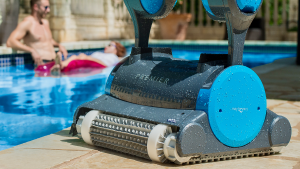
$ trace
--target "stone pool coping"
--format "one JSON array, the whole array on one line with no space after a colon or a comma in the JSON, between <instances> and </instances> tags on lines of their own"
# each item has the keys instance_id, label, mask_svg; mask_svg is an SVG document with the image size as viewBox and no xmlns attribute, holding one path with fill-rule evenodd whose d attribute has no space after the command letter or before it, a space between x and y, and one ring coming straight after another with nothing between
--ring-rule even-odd
<instances>
[{"instance_id":1,"label":"stone pool coping","mask_svg":"<svg viewBox=\"0 0 300 169\"><path fill-rule=\"evenodd\" d=\"M278 114L288 118L292 127L292 137L290 142L287 147L283 148L280 154L271 156L255 157L224 161L180 166L173 164L160 164L139 158L105 149L87 145L81 140L76 137L68 136L69 128L56 133L28 142L6 150L0 151L0 169L13 169L17 168L28 169L41 169L45 168L62 169L87 168L171 168L175 167L188 168L199 168L199 167L216 169L220 168L237 169L241 168L250 169L256 168L289 169L299 169L300 167L300 88L300 66L295 66L295 58L289 58L287 59L282 59L270 64L257 67L253 69L261 78L265 86L268 98L273 97L281 98L278 96L299 100L294 101L267 99L268 108ZM273 94L275 89L280 95Z\"/></svg>"},{"instance_id":2,"label":"stone pool coping","mask_svg":"<svg viewBox=\"0 0 300 169\"><path fill-rule=\"evenodd\" d=\"M227 46L229 41L225 40L187 40L183 41L169 40L151 40L150 39L149 44L166 45L208 45L223 46ZM109 40L102 40L98 41L86 41L68 42L60 43L68 50L75 50L96 49L103 48L111 41ZM255 46L276 47L296 47L297 43L296 42L288 41L245 41L245 46ZM0 46L0 55L14 54L17 53L27 53L25 52L19 51L15 51L5 46ZM130 40L118 40L119 42L125 46L130 46L134 45L134 40L132 39L128 39Z\"/></svg>"}]
</instances>

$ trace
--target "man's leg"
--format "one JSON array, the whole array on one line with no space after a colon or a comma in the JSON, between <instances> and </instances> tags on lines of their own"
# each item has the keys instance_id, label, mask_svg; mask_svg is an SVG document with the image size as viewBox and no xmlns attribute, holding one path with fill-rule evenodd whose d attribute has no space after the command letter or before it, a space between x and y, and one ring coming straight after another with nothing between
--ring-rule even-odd
<instances>
[{"instance_id":1,"label":"man's leg","mask_svg":"<svg viewBox=\"0 0 300 169\"><path fill-rule=\"evenodd\" d=\"M72 55L72 56L63 61L62 61L61 65L61 69L62 69L67 66L70 62L74 60L78 60L77 56L76 55Z\"/></svg>"},{"instance_id":2,"label":"man's leg","mask_svg":"<svg viewBox=\"0 0 300 169\"><path fill-rule=\"evenodd\" d=\"M50 69L51 74L56 75L60 75L62 64L62 56L61 52L57 52L56 57L54 61L55 61L55 65Z\"/></svg>"}]
</instances>

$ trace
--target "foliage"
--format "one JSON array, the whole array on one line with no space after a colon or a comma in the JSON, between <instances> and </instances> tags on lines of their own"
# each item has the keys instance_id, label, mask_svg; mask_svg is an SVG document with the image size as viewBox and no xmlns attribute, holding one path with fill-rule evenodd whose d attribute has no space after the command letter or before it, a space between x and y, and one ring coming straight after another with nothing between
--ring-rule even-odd
<instances>
[{"instance_id":1,"label":"foliage","mask_svg":"<svg viewBox=\"0 0 300 169\"><path fill-rule=\"evenodd\" d=\"M289 29L288 28L288 32L297 32L298 31L298 27L293 27Z\"/></svg>"},{"instance_id":2,"label":"foliage","mask_svg":"<svg viewBox=\"0 0 300 169\"><path fill-rule=\"evenodd\" d=\"M283 23L283 1L285 0L282 0L278 0L278 19L276 24L279 25L286 24L288 23ZM268 6L269 4L269 12L270 20L269 24L272 25L274 25L274 19L275 5L274 0L270 0ZM286 21L288 21L289 13L289 0L286 0L284 1L286 1ZM262 13L265 18L266 15L266 5L267 5L266 1L264 1L262 6L260 10L262 10Z\"/></svg>"},{"instance_id":3,"label":"foliage","mask_svg":"<svg viewBox=\"0 0 300 169\"><path fill-rule=\"evenodd\" d=\"M176 4L174 6L173 11L176 11L180 9L182 5L183 1L184 0L177 0Z\"/></svg>"}]
</instances>

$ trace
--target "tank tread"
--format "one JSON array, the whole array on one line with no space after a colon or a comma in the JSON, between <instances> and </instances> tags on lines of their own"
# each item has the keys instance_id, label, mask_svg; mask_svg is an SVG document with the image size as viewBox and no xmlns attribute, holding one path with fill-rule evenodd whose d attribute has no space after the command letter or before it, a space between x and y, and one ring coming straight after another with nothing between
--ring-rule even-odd
<instances>
[{"instance_id":1,"label":"tank tread","mask_svg":"<svg viewBox=\"0 0 300 169\"><path fill-rule=\"evenodd\" d=\"M144 136L128 133L126 131L126 133L122 131L117 131L113 129L105 128L93 125L92 126L93 128L97 128L94 130L97 131L97 129L101 129L102 132L114 133L115 136L119 136L120 135L122 137L131 137L138 138L142 140L144 139L147 140L148 138L148 136ZM100 130L99 131L100 133Z\"/></svg>"},{"instance_id":2,"label":"tank tread","mask_svg":"<svg viewBox=\"0 0 300 169\"><path fill-rule=\"evenodd\" d=\"M151 160L148 155L146 152L146 154L143 152L138 151L117 145L111 142L114 142L114 140L110 140L110 144L108 141L102 141L95 139L92 138L92 141L95 146L97 146L110 149L115 151L127 154L132 155L143 158L149 160Z\"/></svg>"},{"instance_id":3,"label":"tank tread","mask_svg":"<svg viewBox=\"0 0 300 169\"><path fill-rule=\"evenodd\" d=\"M145 159L151 160L148 154L147 149L147 144L149 135L155 124L148 123L126 118L122 118L114 116L100 113L92 122L89 133L93 144L97 146L114 150L120 152L136 156L141 157Z\"/></svg>"},{"instance_id":4,"label":"tank tread","mask_svg":"<svg viewBox=\"0 0 300 169\"><path fill-rule=\"evenodd\" d=\"M94 128L96 127L92 126L91 129L90 135L94 145L108 148L130 154L149 159L147 151L147 137L143 139L139 138L141 137L135 136L136 137L126 134L128 133L120 133L113 131L108 131L104 129Z\"/></svg>"},{"instance_id":5,"label":"tank tread","mask_svg":"<svg viewBox=\"0 0 300 169\"><path fill-rule=\"evenodd\" d=\"M109 129L135 135L139 136L143 136L148 137L151 131L156 124L146 123L148 122L143 122L126 118L122 118L110 115L105 114L101 114L95 118L92 123L93 126L103 128Z\"/></svg>"},{"instance_id":6,"label":"tank tread","mask_svg":"<svg viewBox=\"0 0 300 169\"><path fill-rule=\"evenodd\" d=\"M262 151L250 153L244 153L228 155L219 156L215 156L199 157L192 157L189 161L185 163L180 163L176 162L174 163L181 164L197 164L202 163L213 162L229 160L245 158L252 157L266 156L271 155L278 154L279 152L280 151L275 151L272 149L270 149L266 151Z\"/></svg>"},{"instance_id":7,"label":"tank tread","mask_svg":"<svg viewBox=\"0 0 300 169\"><path fill-rule=\"evenodd\" d=\"M99 138L100 140L103 139L116 139L118 141L124 142L126 144L131 144L137 146L146 146L148 145L144 144L133 141L132 136L130 140L128 140L120 138L116 138L116 135L113 133L106 132L106 134L101 134L93 132L89 133L96 138Z\"/></svg>"},{"instance_id":8,"label":"tank tread","mask_svg":"<svg viewBox=\"0 0 300 169\"><path fill-rule=\"evenodd\" d=\"M87 120L92 120L84 125L86 129L84 130L85 136L85 141L93 145L140 157L146 159L162 163L167 162L173 162L177 164L190 164L223 161L228 160L271 155L279 153L282 147L274 147L252 150L245 150L238 152L225 152L221 155L222 152L218 153L220 155L214 154L205 154L196 156L184 157L178 156L175 144L176 144L176 133L172 133L170 126L159 124L157 125L145 122L103 114L100 111L95 117L87 115ZM79 121L76 128L81 129L82 121ZM91 111L91 113L96 113ZM85 117L80 118L84 119Z\"/></svg>"}]
</instances>

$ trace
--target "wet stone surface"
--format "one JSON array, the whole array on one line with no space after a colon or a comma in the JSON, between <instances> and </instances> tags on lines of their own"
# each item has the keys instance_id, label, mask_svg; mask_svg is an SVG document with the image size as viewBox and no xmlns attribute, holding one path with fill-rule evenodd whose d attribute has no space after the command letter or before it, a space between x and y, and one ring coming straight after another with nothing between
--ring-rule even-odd
<instances>
[{"instance_id":1,"label":"wet stone surface","mask_svg":"<svg viewBox=\"0 0 300 169\"><path fill-rule=\"evenodd\" d=\"M300 66L297 66L295 63L296 58L286 58L288 59L283 59L277 60L273 63L267 65L255 67L253 69L258 75L262 81L264 85L266 92L267 98L270 99L276 99L294 101L300 101Z\"/></svg>"}]
</instances>

